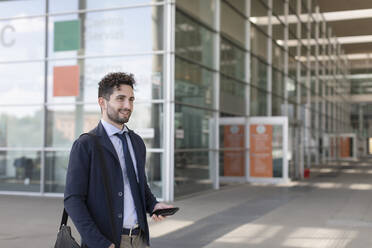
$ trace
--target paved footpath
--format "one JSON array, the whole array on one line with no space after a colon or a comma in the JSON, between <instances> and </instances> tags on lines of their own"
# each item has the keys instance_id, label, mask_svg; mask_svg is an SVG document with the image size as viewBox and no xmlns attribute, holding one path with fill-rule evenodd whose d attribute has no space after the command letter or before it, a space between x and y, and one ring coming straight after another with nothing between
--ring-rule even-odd
<instances>
[{"instance_id":1,"label":"paved footpath","mask_svg":"<svg viewBox=\"0 0 372 248\"><path fill-rule=\"evenodd\" d=\"M153 248L243 248L247 247L264 248L290 247L295 248L361 248L372 247L372 161L365 160L360 162L340 163L312 168L310 179L279 186L243 184L229 186L217 191L211 191L195 196L176 201L174 204L182 209L174 216L163 222L157 223L150 222L151 242ZM53 247L60 219L62 202L62 198L27 197L23 196L0 196L0 248L30 248ZM79 236L74 229L74 236Z\"/></svg>"}]
</instances>

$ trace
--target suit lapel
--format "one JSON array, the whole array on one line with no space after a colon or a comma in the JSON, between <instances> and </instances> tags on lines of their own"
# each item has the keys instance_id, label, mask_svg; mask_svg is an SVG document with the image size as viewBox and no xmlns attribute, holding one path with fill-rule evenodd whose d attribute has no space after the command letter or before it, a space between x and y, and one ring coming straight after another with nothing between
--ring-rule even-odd
<instances>
[{"instance_id":1,"label":"suit lapel","mask_svg":"<svg viewBox=\"0 0 372 248\"><path fill-rule=\"evenodd\" d=\"M101 122L99 122L99 123L96 130L97 130L97 136L99 136L101 143L104 148L111 153L120 165L120 162L116 151L113 145L104 128Z\"/></svg>"}]
</instances>

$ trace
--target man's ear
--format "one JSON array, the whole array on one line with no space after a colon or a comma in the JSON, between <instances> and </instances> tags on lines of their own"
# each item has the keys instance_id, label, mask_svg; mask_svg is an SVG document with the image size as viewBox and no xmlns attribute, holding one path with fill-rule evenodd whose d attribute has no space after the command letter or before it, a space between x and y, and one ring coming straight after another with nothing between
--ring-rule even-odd
<instances>
[{"instance_id":1,"label":"man's ear","mask_svg":"<svg viewBox=\"0 0 372 248\"><path fill-rule=\"evenodd\" d=\"M102 109L100 110L105 109L105 99L103 97L99 97L98 99L98 103L101 108Z\"/></svg>"}]
</instances>

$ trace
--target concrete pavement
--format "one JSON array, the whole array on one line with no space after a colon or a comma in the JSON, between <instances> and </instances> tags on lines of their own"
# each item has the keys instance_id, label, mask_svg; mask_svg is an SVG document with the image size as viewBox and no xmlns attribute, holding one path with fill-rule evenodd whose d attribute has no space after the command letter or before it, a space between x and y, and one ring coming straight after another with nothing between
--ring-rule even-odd
<instances>
[{"instance_id":1,"label":"concrete pavement","mask_svg":"<svg viewBox=\"0 0 372 248\"><path fill-rule=\"evenodd\" d=\"M260 247L264 248L279 247L294 247L309 248L318 247L357 248L372 247L372 161L366 160L357 162L337 163L330 165L312 168L310 179L281 186L250 184L229 185L218 191L210 191L199 195L178 200L173 204L181 208L177 214L160 223L150 222L151 242L153 248L175 247L184 248ZM53 247L60 219L62 204L62 198L53 198L14 196L0 196L0 247L25 248ZM79 236L74 229L74 237Z\"/></svg>"}]
</instances>

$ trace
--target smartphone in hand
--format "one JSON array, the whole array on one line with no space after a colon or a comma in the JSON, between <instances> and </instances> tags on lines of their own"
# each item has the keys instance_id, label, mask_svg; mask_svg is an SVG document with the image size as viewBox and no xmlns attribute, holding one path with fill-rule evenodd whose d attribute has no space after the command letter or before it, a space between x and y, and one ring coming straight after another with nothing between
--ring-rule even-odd
<instances>
[{"instance_id":1,"label":"smartphone in hand","mask_svg":"<svg viewBox=\"0 0 372 248\"><path fill-rule=\"evenodd\" d=\"M174 207L172 208L168 208L155 210L151 215L156 214L154 215L160 216L158 215L165 216L169 216L175 214L179 209L178 207Z\"/></svg>"}]
</instances>

